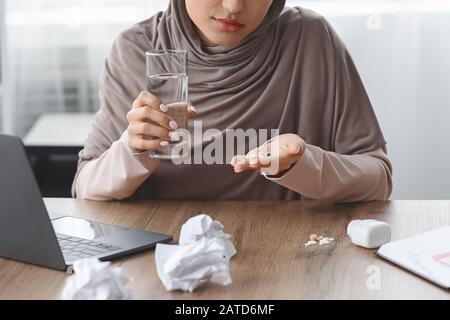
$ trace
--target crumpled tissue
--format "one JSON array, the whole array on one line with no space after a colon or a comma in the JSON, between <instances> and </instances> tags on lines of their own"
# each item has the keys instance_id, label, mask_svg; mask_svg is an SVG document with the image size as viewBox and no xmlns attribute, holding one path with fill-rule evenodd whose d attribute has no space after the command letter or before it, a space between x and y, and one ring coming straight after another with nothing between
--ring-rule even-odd
<instances>
[{"instance_id":1,"label":"crumpled tissue","mask_svg":"<svg viewBox=\"0 0 450 320\"><path fill-rule=\"evenodd\" d=\"M224 227L219 221L215 221L208 215L203 214L197 216L190 219L182 226L180 235L179 244L184 245L192 244L204 238L209 239L219 239L223 241L226 251L227 256L230 260L236 253L236 249L230 239L230 235L226 234L224 231Z\"/></svg>"},{"instance_id":2,"label":"crumpled tissue","mask_svg":"<svg viewBox=\"0 0 450 320\"><path fill-rule=\"evenodd\" d=\"M62 300L130 300L133 298L131 292L125 287L129 280L128 278L123 275L120 268L111 268L109 262L102 262L95 258L79 260L75 262L73 266L75 274L68 281L63 291L62 296Z\"/></svg>"},{"instance_id":3,"label":"crumpled tissue","mask_svg":"<svg viewBox=\"0 0 450 320\"><path fill-rule=\"evenodd\" d=\"M180 245L174 245L158 244L155 252L157 270L159 277L168 291L179 290L192 292L203 284L209 282L224 285L232 283L229 268L231 258L236 254L236 249L230 240L230 236L224 233L224 227L219 221L213 221L208 215L200 215L189 220L182 226L180 237Z\"/></svg>"}]
</instances>

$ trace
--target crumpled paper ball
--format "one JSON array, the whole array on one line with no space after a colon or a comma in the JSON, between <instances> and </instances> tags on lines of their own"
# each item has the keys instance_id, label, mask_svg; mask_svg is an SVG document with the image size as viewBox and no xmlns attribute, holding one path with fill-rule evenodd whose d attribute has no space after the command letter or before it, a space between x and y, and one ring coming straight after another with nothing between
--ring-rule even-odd
<instances>
[{"instance_id":1,"label":"crumpled paper ball","mask_svg":"<svg viewBox=\"0 0 450 320\"><path fill-rule=\"evenodd\" d=\"M192 292L204 283L209 282L223 285L227 285L231 283L231 278L229 268L229 260L225 254L225 249L223 243L220 239L202 239L192 244L182 246L174 245L158 245L156 249L156 261L158 274L167 290L180 290Z\"/></svg>"},{"instance_id":2,"label":"crumpled paper ball","mask_svg":"<svg viewBox=\"0 0 450 320\"><path fill-rule=\"evenodd\" d=\"M125 286L130 280L123 275L121 269L111 267L109 262L102 262L95 258L76 261L73 266L75 274L69 278L62 294L62 300L130 300L133 298L131 292Z\"/></svg>"},{"instance_id":3,"label":"crumpled paper ball","mask_svg":"<svg viewBox=\"0 0 450 320\"><path fill-rule=\"evenodd\" d=\"M224 226L218 221L214 221L209 215L203 214L197 216L190 219L182 226L180 235L179 244L184 245L192 244L204 238L209 239L218 239L223 240L226 251L227 256L230 260L236 253L236 249L230 239L230 235L226 234L224 231Z\"/></svg>"},{"instance_id":4,"label":"crumpled paper ball","mask_svg":"<svg viewBox=\"0 0 450 320\"><path fill-rule=\"evenodd\" d=\"M158 275L168 291L179 290L192 292L203 284L209 282L223 285L227 285L231 283L230 268L230 259L236 254L236 250L230 239L229 235L225 234L223 225L219 222L206 215L200 215L188 220L182 227L180 237L179 245L158 244L156 248L155 256Z\"/></svg>"}]
</instances>

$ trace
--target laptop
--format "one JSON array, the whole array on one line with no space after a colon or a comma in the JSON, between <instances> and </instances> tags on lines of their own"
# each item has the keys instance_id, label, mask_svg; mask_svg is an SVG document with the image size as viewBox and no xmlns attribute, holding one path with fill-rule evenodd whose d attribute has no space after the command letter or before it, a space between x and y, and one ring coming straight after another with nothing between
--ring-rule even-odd
<instances>
[{"instance_id":1,"label":"laptop","mask_svg":"<svg viewBox=\"0 0 450 320\"><path fill-rule=\"evenodd\" d=\"M172 241L172 237L168 235L138 230L81 219L65 215L48 213L45 206L21 139L14 137L0 134L0 257L69 272L73 271L73 263L78 260L95 257L101 260L109 260L155 247L157 243L164 243Z\"/></svg>"},{"instance_id":2,"label":"laptop","mask_svg":"<svg viewBox=\"0 0 450 320\"><path fill-rule=\"evenodd\" d=\"M445 227L440 229L434 230L405 239L389 243L383 246L378 250L377 254L381 257L442 287L446 289L450 289L450 227Z\"/></svg>"}]
</instances>

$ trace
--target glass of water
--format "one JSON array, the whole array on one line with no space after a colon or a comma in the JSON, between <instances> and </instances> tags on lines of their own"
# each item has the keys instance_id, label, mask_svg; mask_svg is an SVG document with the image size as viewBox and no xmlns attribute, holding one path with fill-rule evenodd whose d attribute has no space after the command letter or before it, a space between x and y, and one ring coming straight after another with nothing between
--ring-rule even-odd
<instances>
[{"instance_id":1,"label":"glass of water","mask_svg":"<svg viewBox=\"0 0 450 320\"><path fill-rule=\"evenodd\" d=\"M147 91L160 98L162 104L166 105L168 109L167 113L178 125L178 131L188 129L188 86L187 63L187 50L155 50L146 52L146 67ZM150 157L163 160L175 160L184 158L186 155L182 154L183 148L178 147L181 141L176 141L176 139L172 139L167 146L158 151L153 151L150 155Z\"/></svg>"}]
</instances>

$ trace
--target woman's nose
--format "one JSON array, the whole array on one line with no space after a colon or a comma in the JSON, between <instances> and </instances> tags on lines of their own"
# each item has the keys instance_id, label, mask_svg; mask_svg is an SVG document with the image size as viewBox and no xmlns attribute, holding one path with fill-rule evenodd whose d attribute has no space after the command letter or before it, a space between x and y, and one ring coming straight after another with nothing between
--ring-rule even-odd
<instances>
[{"instance_id":1,"label":"woman's nose","mask_svg":"<svg viewBox=\"0 0 450 320\"><path fill-rule=\"evenodd\" d=\"M223 0L223 7L231 14L236 14L240 12L244 9L244 0Z\"/></svg>"}]
</instances>

